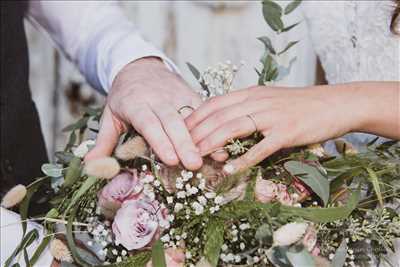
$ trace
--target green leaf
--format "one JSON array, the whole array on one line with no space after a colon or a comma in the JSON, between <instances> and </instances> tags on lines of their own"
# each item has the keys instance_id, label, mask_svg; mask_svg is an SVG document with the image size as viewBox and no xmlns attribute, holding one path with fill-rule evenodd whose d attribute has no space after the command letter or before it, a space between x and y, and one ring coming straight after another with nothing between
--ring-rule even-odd
<instances>
[{"instance_id":1,"label":"green leaf","mask_svg":"<svg viewBox=\"0 0 400 267\"><path fill-rule=\"evenodd\" d=\"M381 206L383 206L383 200L380 187L380 182L378 177L374 170L373 170L370 168L366 167L366 171L368 172L369 176L369 180L372 184L373 187L376 195Z\"/></svg>"},{"instance_id":2,"label":"green leaf","mask_svg":"<svg viewBox=\"0 0 400 267\"><path fill-rule=\"evenodd\" d=\"M156 241L152 248L152 266L155 267L166 267L166 261L164 251L163 243L159 240L157 241Z\"/></svg>"},{"instance_id":3,"label":"green leaf","mask_svg":"<svg viewBox=\"0 0 400 267\"><path fill-rule=\"evenodd\" d=\"M328 179L315 167L298 161L289 161L284 164L285 169L292 175L297 177L313 190L313 192L317 194L320 197L326 207L328 202L330 194L330 188Z\"/></svg>"},{"instance_id":4,"label":"green leaf","mask_svg":"<svg viewBox=\"0 0 400 267\"><path fill-rule=\"evenodd\" d=\"M80 178L81 174L81 159L78 157L74 157L70 162L69 166L66 172L65 178L62 186L66 188L71 186Z\"/></svg>"},{"instance_id":5,"label":"green leaf","mask_svg":"<svg viewBox=\"0 0 400 267\"><path fill-rule=\"evenodd\" d=\"M340 245L336 251L333 260L332 258L331 266L334 267L342 267L344 266L347 254L347 245L344 239L343 239Z\"/></svg>"},{"instance_id":6,"label":"green leaf","mask_svg":"<svg viewBox=\"0 0 400 267\"><path fill-rule=\"evenodd\" d=\"M72 198L64 214L67 214L71 207L75 206L75 205L82 196L98 181L98 178L93 176L89 176L84 182L79 189L79 190L74 193Z\"/></svg>"},{"instance_id":7,"label":"green leaf","mask_svg":"<svg viewBox=\"0 0 400 267\"><path fill-rule=\"evenodd\" d=\"M37 229L33 229L26 234L21 241L21 242L15 249L8 259L6 261L4 264L4 267L6 267L10 266L10 265L17 255L26 248L30 246L39 236L38 230Z\"/></svg>"},{"instance_id":8,"label":"green leaf","mask_svg":"<svg viewBox=\"0 0 400 267\"><path fill-rule=\"evenodd\" d=\"M360 196L360 189L352 193L346 205L341 207L319 208L316 207L302 208L287 206L282 205L280 208L281 216L286 214L291 216L298 217L315 222L320 223L326 223L342 219L347 218L357 206L359 202Z\"/></svg>"},{"instance_id":9,"label":"green leaf","mask_svg":"<svg viewBox=\"0 0 400 267\"><path fill-rule=\"evenodd\" d=\"M48 176L57 178L58 177L62 176L62 173L63 169L61 166L54 164L46 163L41 166L41 170L44 174Z\"/></svg>"},{"instance_id":10,"label":"green leaf","mask_svg":"<svg viewBox=\"0 0 400 267\"><path fill-rule=\"evenodd\" d=\"M30 204L32 197L36 192L43 184L45 181L51 177L46 176L46 177L37 178L36 180L27 187L27 194L19 205L19 211L21 218L22 223L21 223L23 231L23 236L25 235L26 231L27 224L26 220L28 217L28 213Z\"/></svg>"},{"instance_id":11,"label":"green leaf","mask_svg":"<svg viewBox=\"0 0 400 267\"><path fill-rule=\"evenodd\" d=\"M217 266L220 254L221 246L223 245L224 239L224 225L223 221L215 218L211 218L209 222L205 231L205 236L206 236L204 248L204 255L207 260L213 267Z\"/></svg>"},{"instance_id":12,"label":"green leaf","mask_svg":"<svg viewBox=\"0 0 400 267\"><path fill-rule=\"evenodd\" d=\"M101 266L114 267L145 267L148 262L150 261L151 257L151 251L143 251L131 256L130 256L122 262L108 265L103 265Z\"/></svg>"},{"instance_id":13,"label":"green leaf","mask_svg":"<svg viewBox=\"0 0 400 267\"><path fill-rule=\"evenodd\" d=\"M245 195L244 200L247 201L254 201L255 199L255 187L256 183L257 175L256 175L251 178L246 187Z\"/></svg>"},{"instance_id":14,"label":"green leaf","mask_svg":"<svg viewBox=\"0 0 400 267\"><path fill-rule=\"evenodd\" d=\"M86 116L80 119L76 122L62 129L62 132L66 132L73 131L79 129L85 128L89 119L90 118Z\"/></svg>"},{"instance_id":15,"label":"green leaf","mask_svg":"<svg viewBox=\"0 0 400 267\"><path fill-rule=\"evenodd\" d=\"M280 55L284 53L290 49L292 47L300 41L292 41L290 42L289 42L287 46L281 51L277 54Z\"/></svg>"},{"instance_id":16,"label":"green leaf","mask_svg":"<svg viewBox=\"0 0 400 267\"><path fill-rule=\"evenodd\" d=\"M297 250L289 249L286 253L286 255L288 259L293 266L304 266L311 267L316 266L313 258L309 252L303 246L301 250Z\"/></svg>"},{"instance_id":17,"label":"green leaf","mask_svg":"<svg viewBox=\"0 0 400 267\"><path fill-rule=\"evenodd\" d=\"M195 66L188 62L186 62L187 65L189 69L196 79L200 84L203 90L205 90L210 96L210 94L209 90L207 86L204 82L205 81L200 81L201 77L201 73L200 72Z\"/></svg>"},{"instance_id":18,"label":"green leaf","mask_svg":"<svg viewBox=\"0 0 400 267\"><path fill-rule=\"evenodd\" d=\"M287 32L291 30L293 28L300 24L300 22L296 22L298 23L295 23L282 29L281 32Z\"/></svg>"},{"instance_id":19,"label":"green leaf","mask_svg":"<svg viewBox=\"0 0 400 267\"><path fill-rule=\"evenodd\" d=\"M78 209L78 205L76 205L69 216L68 221L66 228L66 232L67 244L72 256L74 260L79 266L86 267L91 267L82 258L78 252L77 247L74 240L73 227L73 223L76 216L76 213Z\"/></svg>"},{"instance_id":20,"label":"green leaf","mask_svg":"<svg viewBox=\"0 0 400 267\"><path fill-rule=\"evenodd\" d=\"M264 36L256 38L261 41L269 52L275 55L276 54L276 50L274 48L270 39L266 36Z\"/></svg>"},{"instance_id":21,"label":"green leaf","mask_svg":"<svg viewBox=\"0 0 400 267\"><path fill-rule=\"evenodd\" d=\"M273 30L276 32L279 32L285 27L281 18L282 14L282 9L280 5L270 0L264 0L263 3L263 14L264 18L267 23L271 28Z\"/></svg>"},{"instance_id":22,"label":"green leaf","mask_svg":"<svg viewBox=\"0 0 400 267\"><path fill-rule=\"evenodd\" d=\"M239 201L234 201L227 204L222 207L219 212L216 213L216 216L222 219L227 220L232 220L244 218L248 217L248 215L254 211L257 211L260 215L272 213L275 209L279 208L280 204L276 202L277 203L265 203L265 204L258 202L253 201L237 200Z\"/></svg>"},{"instance_id":23,"label":"green leaf","mask_svg":"<svg viewBox=\"0 0 400 267\"><path fill-rule=\"evenodd\" d=\"M292 12L293 11L301 4L302 0L293 0L292 2L288 4L285 8L284 13L286 15Z\"/></svg>"},{"instance_id":24,"label":"green leaf","mask_svg":"<svg viewBox=\"0 0 400 267\"><path fill-rule=\"evenodd\" d=\"M30 264L30 266L35 266L36 263L39 258L43 252L47 247L52 237L48 236L44 238L43 238L41 242L37 248L36 249L29 262ZM46 233L49 234L49 232Z\"/></svg>"},{"instance_id":25,"label":"green leaf","mask_svg":"<svg viewBox=\"0 0 400 267\"><path fill-rule=\"evenodd\" d=\"M57 151L56 153L55 151L55 156L58 160L59 163L64 164L69 164L69 163L74 157L73 153L64 151Z\"/></svg>"}]
</instances>

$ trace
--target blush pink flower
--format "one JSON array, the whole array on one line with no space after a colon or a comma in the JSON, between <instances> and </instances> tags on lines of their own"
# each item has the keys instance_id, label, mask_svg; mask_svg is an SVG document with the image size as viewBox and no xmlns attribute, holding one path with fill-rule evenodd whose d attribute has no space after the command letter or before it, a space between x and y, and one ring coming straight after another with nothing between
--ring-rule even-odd
<instances>
[{"instance_id":1,"label":"blush pink flower","mask_svg":"<svg viewBox=\"0 0 400 267\"><path fill-rule=\"evenodd\" d=\"M311 194L310 190L306 187L302 181L295 177L292 183L292 185L297 192L299 196L299 202L301 202L311 195Z\"/></svg>"},{"instance_id":2,"label":"blush pink flower","mask_svg":"<svg viewBox=\"0 0 400 267\"><path fill-rule=\"evenodd\" d=\"M184 250L180 249L169 248L165 250L166 267L182 267L184 266L185 256L183 251ZM146 267L153 267L152 263L151 261L147 263Z\"/></svg>"},{"instance_id":3,"label":"blush pink flower","mask_svg":"<svg viewBox=\"0 0 400 267\"><path fill-rule=\"evenodd\" d=\"M287 186L283 184L278 184L277 187L277 199L281 204L289 206L293 205L293 200L290 195L287 189Z\"/></svg>"},{"instance_id":4,"label":"blush pink flower","mask_svg":"<svg viewBox=\"0 0 400 267\"><path fill-rule=\"evenodd\" d=\"M134 199L138 198L140 194L143 189L143 185L138 177L136 169L129 172L125 172L121 173L116 176L99 192L98 197L98 204L100 208L102 213L108 218L113 218L116 212L121 206L125 200Z\"/></svg>"},{"instance_id":5,"label":"blush pink flower","mask_svg":"<svg viewBox=\"0 0 400 267\"><path fill-rule=\"evenodd\" d=\"M128 200L124 201L121 207L116 213L112 227L116 244L120 244L129 250L135 250L144 248L147 246L151 246L152 242L158 238L162 225L168 225L167 216L167 209L160 206L157 201L151 201L145 198L139 198L141 199Z\"/></svg>"},{"instance_id":6,"label":"blush pink flower","mask_svg":"<svg viewBox=\"0 0 400 267\"><path fill-rule=\"evenodd\" d=\"M260 177L257 177L255 188L255 196L257 200L263 203L268 203L272 201L277 196L277 192L278 188L276 184L270 180L266 180Z\"/></svg>"},{"instance_id":7,"label":"blush pink flower","mask_svg":"<svg viewBox=\"0 0 400 267\"><path fill-rule=\"evenodd\" d=\"M316 229L312 226L310 225L307 229L305 234L302 240L302 243L306 249L310 252L312 252L316 246L317 242L317 233Z\"/></svg>"}]
</instances>

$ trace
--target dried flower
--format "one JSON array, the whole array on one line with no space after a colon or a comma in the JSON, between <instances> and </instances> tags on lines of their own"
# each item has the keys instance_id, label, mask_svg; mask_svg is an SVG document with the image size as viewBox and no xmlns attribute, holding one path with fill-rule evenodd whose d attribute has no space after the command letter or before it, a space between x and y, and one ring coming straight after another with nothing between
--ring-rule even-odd
<instances>
[{"instance_id":1,"label":"dried flower","mask_svg":"<svg viewBox=\"0 0 400 267\"><path fill-rule=\"evenodd\" d=\"M120 166L116 159L111 157L104 157L102 158L94 159L87 162L84 169L85 173L90 176L94 176L99 178L110 179L117 175L120 171Z\"/></svg>"},{"instance_id":2,"label":"dried flower","mask_svg":"<svg viewBox=\"0 0 400 267\"><path fill-rule=\"evenodd\" d=\"M72 263L73 260L70 252L68 248L61 240L57 239L53 239L50 244L50 251L53 257L58 260L61 261Z\"/></svg>"},{"instance_id":3,"label":"dried flower","mask_svg":"<svg viewBox=\"0 0 400 267\"><path fill-rule=\"evenodd\" d=\"M293 222L294 223L289 223L282 226L273 233L274 246L287 246L292 244L300 240L306 232L308 225L307 223L303 223Z\"/></svg>"},{"instance_id":4,"label":"dried flower","mask_svg":"<svg viewBox=\"0 0 400 267\"><path fill-rule=\"evenodd\" d=\"M123 160L129 160L133 159L137 157L142 157L147 155L148 153L148 149L145 141L142 137L138 136L136 136L122 144L116 148L115 152L115 156L120 159Z\"/></svg>"},{"instance_id":5,"label":"dried flower","mask_svg":"<svg viewBox=\"0 0 400 267\"><path fill-rule=\"evenodd\" d=\"M320 143L315 143L317 144L312 144L307 146L307 151L308 151L318 157L324 157L326 154L324 149Z\"/></svg>"},{"instance_id":6,"label":"dried flower","mask_svg":"<svg viewBox=\"0 0 400 267\"><path fill-rule=\"evenodd\" d=\"M13 207L18 204L23 200L26 195L27 191L26 187L23 185L19 184L10 189L5 195L2 200L1 205L2 206L5 208L9 208Z\"/></svg>"}]
</instances>

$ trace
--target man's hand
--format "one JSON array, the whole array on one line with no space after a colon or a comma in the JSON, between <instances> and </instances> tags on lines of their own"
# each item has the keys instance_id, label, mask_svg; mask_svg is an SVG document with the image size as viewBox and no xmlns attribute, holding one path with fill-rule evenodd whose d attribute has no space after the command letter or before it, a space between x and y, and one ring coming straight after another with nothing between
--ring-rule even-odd
<instances>
[{"instance_id":1,"label":"man's hand","mask_svg":"<svg viewBox=\"0 0 400 267\"><path fill-rule=\"evenodd\" d=\"M190 109L183 109L180 115L177 111L184 106L196 108L201 104L201 100L197 94L189 88L187 84L177 75L169 71L161 60L157 58L145 58L135 61L122 69L115 79L107 101L101 122L100 129L95 146L85 158L90 159L110 155L116 146L120 135L131 125L144 137L161 160L168 165L176 165L181 161L186 168L193 170L200 168L202 164L202 160L198 150L194 144L184 122L185 117L189 115Z\"/></svg>"}]
</instances>

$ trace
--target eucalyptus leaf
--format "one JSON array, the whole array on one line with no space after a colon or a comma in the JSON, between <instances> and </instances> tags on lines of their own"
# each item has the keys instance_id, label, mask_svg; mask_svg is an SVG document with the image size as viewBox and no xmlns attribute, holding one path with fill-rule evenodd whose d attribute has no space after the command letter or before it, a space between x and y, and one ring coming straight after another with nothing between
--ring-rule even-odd
<instances>
[{"instance_id":1,"label":"eucalyptus leaf","mask_svg":"<svg viewBox=\"0 0 400 267\"><path fill-rule=\"evenodd\" d=\"M156 241L152 248L152 266L155 267L166 267L166 261L164 251L163 243L159 240L157 241Z\"/></svg>"},{"instance_id":2,"label":"eucalyptus leaf","mask_svg":"<svg viewBox=\"0 0 400 267\"><path fill-rule=\"evenodd\" d=\"M323 202L326 207L330 196L330 189L329 182L326 176L325 176L315 167L299 161L289 161L284 164L285 169L292 175L298 178L302 181L313 190L313 192L317 194Z\"/></svg>"},{"instance_id":3,"label":"eucalyptus leaf","mask_svg":"<svg viewBox=\"0 0 400 267\"><path fill-rule=\"evenodd\" d=\"M336 251L333 260L332 258L331 266L334 267L343 267L345 263L347 254L347 245L344 239L343 239L340 245Z\"/></svg>"},{"instance_id":4,"label":"eucalyptus leaf","mask_svg":"<svg viewBox=\"0 0 400 267\"><path fill-rule=\"evenodd\" d=\"M204 248L204 255L207 260L213 267L217 266L220 254L221 247L224 241L224 231L225 227L223 221L216 218L212 218L209 222L205 231L205 236L206 236Z\"/></svg>"},{"instance_id":5,"label":"eucalyptus leaf","mask_svg":"<svg viewBox=\"0 0 400 267\"><path fill-rule=\"evenodd\" d=\"M281 18L282 14L282 9L280 5L273 1L269 0L264 0L263 3L263 15L265 20L270 27L276 32L279 32L285 27Z\"/></svg>"},{"instance_id":6,"label":"eucalyptus leaf","mask_svg":"<svg viewBox=\"0 0 400 267\"><path fill-rule=\"evenodd\" d=\"M290 42L289 42L285 48L281 51L277 54L280 55L286 52L292 47L298 43L300 41L292 41Z\"/></svg>"},{"instance_id":7,"label":"eucalyptus leaf","mask_svg":"<svg viewBox=\"0 0 400 267\"><path fill-rule=\"evenodd\" d=\"M304 247L300 250L295 250L289 249L286 253L286 255L288 259L293 266L298 266L311 267L316 266L315 262L313 258L309 252Z\"/></svg>"},{"instance_id":8,"label":"eucalyptus leaf","mask_svg":"<svg viewBox=\"0 0 400 267\"><path fill-rule=\"evenodd\" d=\"M56 152L55 153L55 157L58 159L59 163L64 164L69 164L69 163L74 157L73 153L64 151L58 151Z\"/></svg>"},{"instance_id":9,"label":"eucalyptus leaf","mask_svg":"<svg viewBox=\"0 0 400 267\"><path fill-rule=\"evenodd\" d=\"M279 66L278 69L278 76L276 77L276 81L279 81L283 79L290 74L290 72L294 63L296 62L297 58L295 57L293 57L290 61L288 66L287 67L283 66Z\"/></svg>"},{"instance_id":10,"label":"eucalyptus leaf","mask_svg":"<svg viewBox=\"0 0 400 267\"><path fill-rule=\"evenodd\" d=\"M261 41L264 45L266 48L270 53L275 55L276 54L276 50L274 48L270 39L266 36L264 36L256 38Z\"/></svg>"},{"instance_id":11,"label":"eucalyptus leaf","mask_svg":"<svg viewBox=\"0 0 400 267\"><path fill-rule=\"evenodd\" d=\"M284 13L285 15L289 14L293 11L301 4L302 0L294 0L288 4L285 8Z\"/></svg>"},{"instance_id":12,"label":"eucalyptus leaf","mask_svg":"<svg viewBox=\"0 0 400 267\"><path fill-rule=\"evenodd\" d=\"M85 128L89 119L90 118L86 116L80 119L76 122L62 129L63 132L67 132L72 131L79 129Z\"/></svg>"},{"instance_id":13,"label":"eucalyptus leaf","mask_svg":"<svg viewBox=\"0 0 400 267\"><path fill-rule=\"evenodd\" d=\"M266 254L267 254L268 259L274 266L279 267L292 267L286 255L288 248L286 247L270 247L272 248L268 249Z\"/></svg>"},{"instance_id":14,"label":"eucalyptus leaf","mask_svg":"<svg viewBox=\"0 0 400 267\"><path fill-rule=\"evenodd\" d=\"M298 23L295 23L286 27L281 30L281 32L287 32L294 28L295 27L300 24L300 22L296 22Z\"/></svg>"},{"instance_id":15,"label":"eucalyptus leaf","mask_svg":"<svg viewBox=\"0 0 400 267\"><path fill-rule=\"evenodd\" d=\"M63 170L62 166L55 164L46 163L41 166L41 169L44 174L48 176L57 178L58 177L62 176L62 172Z\"/></svg>"}]
</instances>

